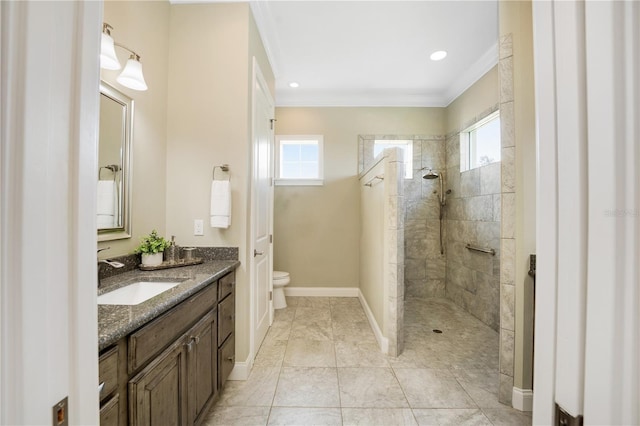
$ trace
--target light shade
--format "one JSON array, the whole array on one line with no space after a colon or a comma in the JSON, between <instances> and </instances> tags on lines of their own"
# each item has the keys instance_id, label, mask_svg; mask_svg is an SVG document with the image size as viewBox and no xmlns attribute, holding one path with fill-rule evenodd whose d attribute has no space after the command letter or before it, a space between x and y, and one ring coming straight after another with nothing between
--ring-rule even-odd
<instances>
[{"instance_id":1,"label":"light shade","mask_svg":"<svg viewBox=\"0 0 640 426\"><path fill-rule=\"evenodd\" d=\"M100 64L101 68L111 70L117 70L121 68L121 65L116 55L115 50L114 42L113 38L104 31L101 35L101 43Z\"/></svg>"},{"instance_id":2,"label":"light shade","mask_svg":"<svg viewBox=\"0 0 640 426\"><path fill-rule=\"evenodd\" d=\"M126 64L124 69L117 79L117 82L128 88L140 91L146 91L148 88L143 76L141 64L137 55L131 55Z\"/></svg>"}]
</instances>

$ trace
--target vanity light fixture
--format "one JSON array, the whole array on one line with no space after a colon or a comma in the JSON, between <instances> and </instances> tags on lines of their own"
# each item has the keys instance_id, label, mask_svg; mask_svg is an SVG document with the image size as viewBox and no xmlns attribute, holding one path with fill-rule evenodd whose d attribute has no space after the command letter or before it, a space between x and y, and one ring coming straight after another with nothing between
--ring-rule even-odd
<instances>
[{"instance_id":1,"label":"vanity light fixture","mask_svg":"<svg viewBox=\"0 0 640 426\"><path fill-rule=\"evenodd\" d=\"M101 36L101 47L100 62L101 68L111 70L117 70L121 68L120 63L116 55L115 50L114 40L111 36L110 31L113 27L106 23L103 23L103 30Z\"/></svg>"},{"instance_id":2,"label":"vanity light fixture","mask_svg":"<svg viewBox=\"0 0 640 426\"><path fill-rule=\"evenodd\" d=\"M443 59L447 56L447 52L445 51L435 51L437 52L433 52L430 56L430 59L434 61L439 61Z\"/></svg>"},{"instance_id":3,"label":"vanity light fixture","mask_svg":"<svg viewBox=\"0 0 640 426\"><path fill-rule=\"evenodd\" d=\"M100 60L101 68L111 70L117 70L122 67L115 53L115 45L126 50L131 54L121 74L117 77L116 81L122 85L133 90L144 91L149 89L144 79L140 57L137 53L125 46L114 41L110 31L114 28L107 23L103 23L103 28L101 42L101 49Z\"/></svg>"},{"instance_id":4,"label":"vanity light fixture","mask_svg":"<svg viewBox=\"0 0 640 426\"><path fill-rule=\"evenodd\" d=\"M299 83L295 82L291 82L290 84L289 82L289 86L292 88L297 88L299 87Z\"/></svg>"}]
</instances>

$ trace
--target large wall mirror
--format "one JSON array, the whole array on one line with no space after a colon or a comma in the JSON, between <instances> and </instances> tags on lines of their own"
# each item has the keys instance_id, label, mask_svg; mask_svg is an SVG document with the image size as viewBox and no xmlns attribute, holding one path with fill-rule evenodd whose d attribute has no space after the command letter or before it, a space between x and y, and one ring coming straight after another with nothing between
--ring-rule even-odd
<instances>
[{"instance_id":1,"label":"large wall mirror","mask_svg":"<svg viewBox=\"0 0 640 426\"><path fill-rule=\"evenodd\" d=\"M131 203L131 180L130 157L133 129L134 100L127 96L101 80L100 87L100 113L98 163L97 202L97 223L98 241L103 241L130 238L131 234L131 223L130 219Z\"/></svg>"}]
</instances>

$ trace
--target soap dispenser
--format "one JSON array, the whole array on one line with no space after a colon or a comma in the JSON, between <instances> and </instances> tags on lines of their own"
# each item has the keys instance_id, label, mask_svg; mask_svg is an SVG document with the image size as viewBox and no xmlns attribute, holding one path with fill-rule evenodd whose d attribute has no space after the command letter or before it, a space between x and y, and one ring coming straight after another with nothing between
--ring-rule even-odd
<instances>
[{"instance_id":1,"label":"soap dispenser","mask_svg":"<svg viewBox=\"0 0 640 426\"><path fill-rule=\"evenodd\" d=\"M165 251L166 256L166 260L170 263L175 263L178 259L178 255L179 251L178 248L175 243L175 236L172 236L170 245L169 246Z\"/></svg>"}]
</instances>

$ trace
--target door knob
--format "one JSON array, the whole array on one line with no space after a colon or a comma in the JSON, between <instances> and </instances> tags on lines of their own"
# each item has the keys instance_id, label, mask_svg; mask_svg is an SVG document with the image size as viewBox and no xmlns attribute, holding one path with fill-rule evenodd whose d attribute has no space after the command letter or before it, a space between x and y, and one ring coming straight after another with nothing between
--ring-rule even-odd
<instances>
[{"instance_id":1,"label":"door knob","mask_svg":"<svg viewBox=\"0 0 640 426\"><path fill-rule=\"evenodd\" d=\"M254 257L256 257L264 254L264 252L260 251L258 251L254 249Z\"/></svg>"}]
</instances>

